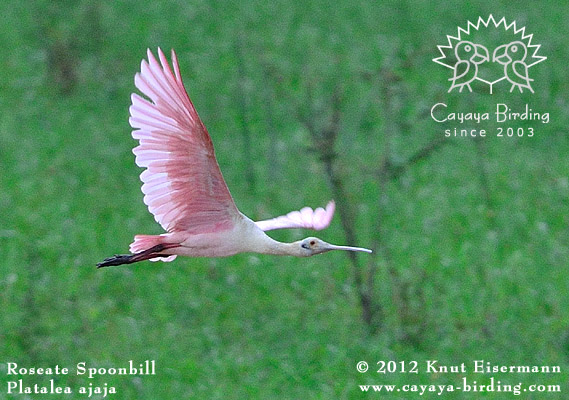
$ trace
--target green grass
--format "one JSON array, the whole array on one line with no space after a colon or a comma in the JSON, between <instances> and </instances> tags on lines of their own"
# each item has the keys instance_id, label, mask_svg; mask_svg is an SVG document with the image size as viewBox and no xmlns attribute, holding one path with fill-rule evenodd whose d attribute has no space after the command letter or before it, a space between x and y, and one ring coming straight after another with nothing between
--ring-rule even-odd
<instances>
[{"instance_id":1,"label":"green grass","mask_svg":"<svg viewBox=\"0 0 569 400\"><path fill-rule=\"evenodd\" d=\"M4 1L0 7L0 38L4 46L0 78L0 396L6 399L6 361L28 367L73 366L121 367L129 361L157 360L157 377L95 377L92 384L117 387L116 399L235 398L370 398L360 393L357 384L460 384L463 374L380 375L372 372L376 360L437 360L448 365L482 359L505 365L561 365L562 375L494 375L505 383L561 384L564 392L569 374L569 285L566 277L569 252L568 86L566 76L568 7L530 2L480 2L453 7L444 2L354 2L344 5L315 0L294 4L256 1L230 5L219 2L86 1ZM149 263L98 271L94 264L111 254L125 252L134 234L161 232L143 203L128 122L129 95L134 89L133 77L147 48L176 48L188 90L214 141L219 163L240 210L255 219L279 215L306 205L323 206L333 195L301 117L310 114L319 127L326 123L333 90L342 89L341 131L336 148L338 169L356 213L357 246L370 246L378 239L385 250L373 256L359 255L362 269L371 261L379 265L373 296L382 311L372 330L363 323L351 265L345 254L328 254L306 260L246 254L223 259L178 259L172 263ZM456 27L489 13L524 24L549 59L533 69L536 94L447 94L448 71L430 60ZM380 190L376 173L388 147L394 162L403 162L448 127L430 120L429 107L442 100L455 110L492 111L497 102L551 113L551 123L538 126L535 138L448 139L443 146ZM338 216L330 228L318 235L332 242L345 242ZM55 380L76 389L90 380L72 374ZM302 231L272 233L276 239L291 241L309 234ZM371 363L371 371L360 375L354 366L362 359ZM525 394L525 398L566 398L566 394ZM22 377L29 384L46 382L45 376ZM490 378L467 373L468 379L484 383ZM473 398L457 392L446 398ZM246 125L251 147L246 146Z\"/></svg>"}]
</instances>

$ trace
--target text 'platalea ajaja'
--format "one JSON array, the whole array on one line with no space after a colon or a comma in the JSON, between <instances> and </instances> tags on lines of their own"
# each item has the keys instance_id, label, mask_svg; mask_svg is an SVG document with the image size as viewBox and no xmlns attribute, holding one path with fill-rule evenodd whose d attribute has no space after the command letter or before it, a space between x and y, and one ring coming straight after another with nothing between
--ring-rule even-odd
<instances>
[{"instance_id":1,"label":"text 'platalea ajaja'","mask_svg":"<svg viewBox=\"0 0 569 400\"><path fill-rule=\"evenodd\" d=\"M130 123L133 128L132 136L140 142L134 150L137 165L146 169L141 174L144 202L157 221L167 232L160 235L136 235L130 247L131 255L115 255L96 265L102 267L126 264L147 260L172 261L177 255L199 257L222 257L244 252L305 257L333 250L372 252L364 248L333 245L313 237L291 243L278 242L265 234L267 230L290 228L324 229L330 224L335 206L332 200L325 209L319 208L313 210L309 207L269 220L254 222L238 210L224 181L215 156L212 141L187 94L182 81L176 55L172 50L173 73L162 51L158 49L160 64L148 49L148 62L142 60L141 71L135 75L135 86L152 101L148 101L133 93L130 111Z\"/></svg>"}]
</instances>

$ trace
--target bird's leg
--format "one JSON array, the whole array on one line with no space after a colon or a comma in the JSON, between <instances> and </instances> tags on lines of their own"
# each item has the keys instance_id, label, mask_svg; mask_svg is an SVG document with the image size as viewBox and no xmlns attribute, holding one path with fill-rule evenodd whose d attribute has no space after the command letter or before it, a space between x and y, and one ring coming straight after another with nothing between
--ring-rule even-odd
<instances>
[{"instance_id":1,"label":"bird's leg","mask_svg":"<svg viewBox=\"0 0 569 400\"><path fill-rule=\"evenodd\" d=\"M167 257L171 255L167 254L158 254L166 249L180 246L177 244L173 245L165 244L158 244L146 250L130 255L116 255L112 257L107 258L101 262L97 264L97 268L107 267L133 263L159 257Z\"/></svg>"}]
</instances>

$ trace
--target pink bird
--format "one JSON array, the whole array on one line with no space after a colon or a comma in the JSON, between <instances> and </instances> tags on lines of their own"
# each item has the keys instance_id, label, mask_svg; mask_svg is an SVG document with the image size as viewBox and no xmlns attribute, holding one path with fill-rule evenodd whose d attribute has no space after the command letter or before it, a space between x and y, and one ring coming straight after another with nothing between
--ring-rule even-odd
<instances>
[{"instance_id":1,"label":"pink bird","mask_svg":"<svg viewBox=\"0 0 569 400\"><path fill-rule=\"evenodd\" d=\"M173 72L159 47L160 64L148 49L148 62L142 60L141 71L135 75L135 86L152 101L148 101L136 94L131 95L130 123L133 128L132 136L140 142L134 150L137 166L146 168L141 175L145 203L155 219L168 232L160 235L136 235L130 247L131 255L115 255L97 264L98 268L149 260L171 261L177 256L210 257L222 257L244 252L305 257L333 250L372 252L368 249L356 247L332 245L312 236L292 243L283 243L270 238L265 232L273 229L302 228L320 230L329 226L336 206L332 200L324 209L318 207L315 211L307 207L270 220L254 222L238 210L226 185L216 159L211 139L186 92L180 73L176 53L172 51Z\"/></svg>"}]
</instances>

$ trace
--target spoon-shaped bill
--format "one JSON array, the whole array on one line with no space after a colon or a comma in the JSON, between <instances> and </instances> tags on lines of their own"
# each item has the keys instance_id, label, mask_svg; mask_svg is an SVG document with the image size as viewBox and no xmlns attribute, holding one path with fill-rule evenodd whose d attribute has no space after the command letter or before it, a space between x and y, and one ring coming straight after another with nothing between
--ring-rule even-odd
<instances>
[{"instance_id":1,"label":"spoon-shaped bill","mask_svg":"<svg viewBox=\"0 0 569 400\"><path fill-rule=\"evenodd\" d=\"M372 250L364 248L358 247L348 246L344 246L328 244L330 250L337 250L352 251L361 252L372 253Z\"/></svg>"}]
</instances>

